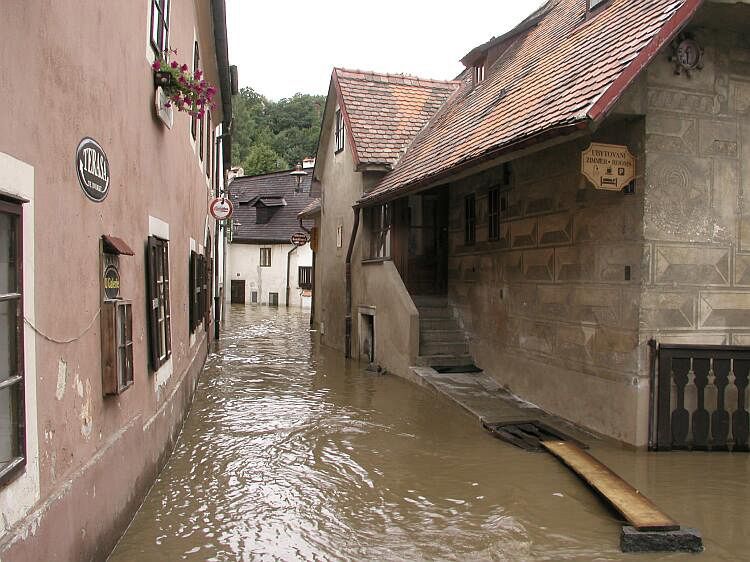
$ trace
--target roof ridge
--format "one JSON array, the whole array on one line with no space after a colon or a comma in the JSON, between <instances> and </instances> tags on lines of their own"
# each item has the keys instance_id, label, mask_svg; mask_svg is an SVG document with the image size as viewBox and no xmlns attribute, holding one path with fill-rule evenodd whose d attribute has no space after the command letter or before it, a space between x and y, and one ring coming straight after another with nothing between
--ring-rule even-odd
<instances>
[{"instance_id":1,"label":"roof ridge","mask_svg":"<svg viewBox=\"0 0 750 562\"><path fill-rule=\"evenodd\" d=\"M387 73L374 71L355 69L351 69L340 67L333 67L338 76L340 72L361 75L361 77L350 76L346 78L365 80L367 76L369 76L406 81L412 81L443 85L449 87L460 85L461 81L457 80L442 80L429 78L425 78L410 74L404 73ZM418 86L421 84L405 84L410 85Z\"/></svg>"}]
</instances>

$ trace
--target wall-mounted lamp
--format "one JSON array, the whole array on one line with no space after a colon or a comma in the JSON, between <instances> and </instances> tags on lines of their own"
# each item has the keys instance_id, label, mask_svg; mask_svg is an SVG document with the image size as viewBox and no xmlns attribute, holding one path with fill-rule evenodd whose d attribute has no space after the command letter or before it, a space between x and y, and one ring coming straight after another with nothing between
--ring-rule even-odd
<instances>
[{"instance_id":1,"label":"wall-mounted lamp","mask_svg":"<svg viewBox=\"0 0 750 562\"><path fill-rule=\"evenodd\" d=\"M294 189L295 193L299 193L301 190L301 186L303 178L307 175L307 172L303 171L302 163L298 163L295 167L294 171L290 172L290 174L293 178L295 182L295 187Z\"/></svg>"}]
</instances>

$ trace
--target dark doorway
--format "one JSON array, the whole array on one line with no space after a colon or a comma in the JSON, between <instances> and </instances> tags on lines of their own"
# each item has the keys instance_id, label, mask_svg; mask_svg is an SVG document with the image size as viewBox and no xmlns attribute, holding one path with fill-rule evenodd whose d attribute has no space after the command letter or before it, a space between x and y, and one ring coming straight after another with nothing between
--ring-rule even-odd
<instances>
[{"instance_id":1,"label":"dark doorway","mask_svg":"<svg viewBox=\"0 0 750 562\"><path fill-rule=\"evenodd\" d=\"M405 223L399 234L409 242L401 250L405 255L401 261L401 272L409 293L417 295L444 295L447 291L448 247L448 189L446 185L420 194L409 196L401 216Z\"/></svg>"},{"instance_id":2,"label":"dark doorway","mask_svg":"<svg viewBox=\"0 0 750 562\"><path fill-rule=\"evenodd\" d=\"M231 280L231 304L245 304L245 280Z\"/></svg>"}]
</instances>

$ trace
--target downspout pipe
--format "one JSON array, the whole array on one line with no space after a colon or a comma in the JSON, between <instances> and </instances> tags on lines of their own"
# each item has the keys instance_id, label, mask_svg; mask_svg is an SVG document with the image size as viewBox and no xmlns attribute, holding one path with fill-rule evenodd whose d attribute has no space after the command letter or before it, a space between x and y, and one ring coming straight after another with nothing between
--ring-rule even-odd
<instances>
[{"instance_id":1,"label":"downspout pipe","mask_svg":"<svg viewBox=\"0 0 750 562\"><path fill-rule=\"evenodd\" d=\"M315 310L315 276L316 252L312 250L312 260L311 283L311 289L310 312L310 316L309 323L311 330L314 326ZM312 234L311 230L305 227L303 223L303 219L299 218L299 225L301 229L310 235Z\"/></svg>"},{"instance_id":2,"label":"downspout pipe","mask_svg":"<svg viewBox=\"0 0 750 562\"><path fill-rule=\"evenodd\" d=\"M286 307L289 308L290 284L290 267L291 255L297 250L298 246L295 245L288 253L287 256L286 281Z\"/></svg>"},{"instance_id":3,"label":"downspout pipe","mask_svg":"<svg viewBox=\"0 0 750 562\"><path fill-rule=\"evenodd\" d=\"M346 305L345 328L345 358L352 358L351 349L352 323L352 291L351 268L351 260L354 246L358 230L360 218L360 206L353 207L354 215L354 221L348 247L346 258L345 272L346 278Z\"/></svg>"}]
</instances>

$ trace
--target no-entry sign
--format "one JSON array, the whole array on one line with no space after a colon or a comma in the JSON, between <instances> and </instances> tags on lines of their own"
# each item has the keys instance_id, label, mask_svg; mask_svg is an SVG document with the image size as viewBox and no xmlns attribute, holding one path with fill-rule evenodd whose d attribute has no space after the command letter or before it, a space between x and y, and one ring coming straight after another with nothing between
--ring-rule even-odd
<instances>
[{"instance_id":1,"label":"no-entry sign","mask_svg":"<svg viewBox=\"0 0 750 562\"><path fill-rule=\"evenodd\" d=\"M233 205L231 201L224 197L217 197L212 200L209 206L209 211L212 217L217 220L225 220L231 217L233 212Z\"/></svg>"}]
</instances>

